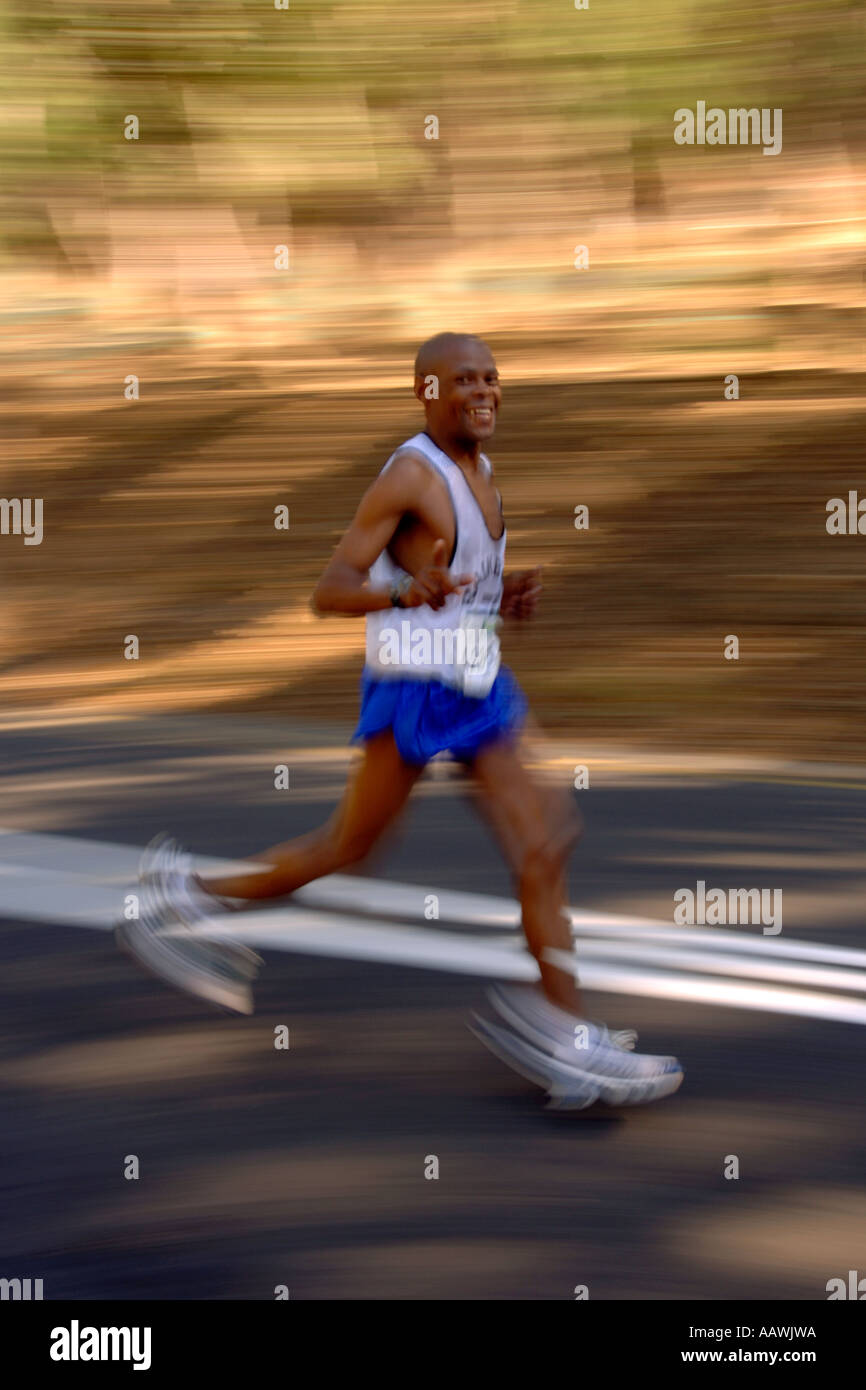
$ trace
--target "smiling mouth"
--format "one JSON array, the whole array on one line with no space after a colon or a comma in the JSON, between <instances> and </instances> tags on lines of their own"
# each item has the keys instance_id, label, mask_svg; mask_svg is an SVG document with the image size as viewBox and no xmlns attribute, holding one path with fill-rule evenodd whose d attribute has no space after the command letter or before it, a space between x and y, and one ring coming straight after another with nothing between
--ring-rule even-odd
<instances>
[{"instance_id":1,"label":"smiling mouth","mask_svg":"<svg viewBox=\"0 0 866 1390\"><path fill-rule=\"evenodd\" d=\"M475 422L482 424L492 423L494 416L494 411L493 407L468 408L466 412Z\"/></svg>"}]
</instances>

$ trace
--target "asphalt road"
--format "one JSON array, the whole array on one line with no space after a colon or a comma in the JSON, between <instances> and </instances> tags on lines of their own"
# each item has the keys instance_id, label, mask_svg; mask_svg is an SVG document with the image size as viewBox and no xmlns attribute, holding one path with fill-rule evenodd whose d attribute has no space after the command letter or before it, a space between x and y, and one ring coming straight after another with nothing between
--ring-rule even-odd
<instances>
[{"instance_id":1,"label":"asphalt road","mask_svg":"<svg viewBox=\"0 0 866 1390\"><path fill-rule=\"evenodd\" d=\"M592 1011L615 1027L637 1026L642 1048L677 1052L688 1072L679 1095L645 1109L553 1115L538 1092L483 1051L464 1024L483 999L483 980L435 971L272 953L258 985L255 1017L228 1019L138 973L103 933L4 918L1 922L3 1277L42 1277L46 1298L271 1299L282 1284L294 1299L571 1299L582 1284L592 1299L826 1299L826 1281L864 1267L866 1112L862 1083L866 1036L861 1028L723 1008L595 995ZM195 719L0 732L4 827L137 845L167 826L199 853L240 856L310 828L331 809L344 776L341 733L246 721ZM646 776L595 777L581 796L588 829L572 871L572 904L670 919L672 892L701 878L724 887L760 884L785 890L785 936L863 947L865 791L853 784ZM457 782L435 777L421 785L396 841L368 872L424 886L508 894L508 876ZM272 788L276 761L291 768L291 791ZM289 1026L291 1048L275 1050L274 1028ZM139 1160L138 1180L123 1177L130 1154ZM439 1179L425 1179L431 1155L438 1159Z\"/></svg>"}]
</instances>

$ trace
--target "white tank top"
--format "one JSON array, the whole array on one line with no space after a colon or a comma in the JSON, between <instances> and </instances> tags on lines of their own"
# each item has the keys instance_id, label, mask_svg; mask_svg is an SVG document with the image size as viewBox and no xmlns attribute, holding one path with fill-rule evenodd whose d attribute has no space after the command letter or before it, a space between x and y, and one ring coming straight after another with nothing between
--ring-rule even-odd
<instances>
[{"instance_id":1,"label":"white tank top","mask_svg":"<svg viewBox=\"0 0 866 1390\"><path fill-rule=\"evenodd\" d=\"M423 431L406 441L388 460L382 471L390 466L397 455L407 449L423 456L447 486L454 511L456 544L448 566L453 573L474 575L474 583L459 593L449 595L442 607L390 608L366 614L366 667L379 678L435 678L468 694L481 697L489 691L499 667L498 614L502 596L506 532L496 541L490 535L483 513L460 468ZM384 549L370 568L370 581L376 588L387 588L406 575ZM488 458L481 454L481 466L489 477L492 470Z\"/></svg>"}]
</instances>

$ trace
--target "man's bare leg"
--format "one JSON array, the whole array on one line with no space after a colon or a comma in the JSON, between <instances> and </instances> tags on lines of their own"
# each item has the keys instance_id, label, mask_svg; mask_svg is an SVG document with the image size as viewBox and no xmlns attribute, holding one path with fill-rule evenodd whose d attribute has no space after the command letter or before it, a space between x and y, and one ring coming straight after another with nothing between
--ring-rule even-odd
<instances>
[{"instance_id":1,"label":"man's bare leg","mask_svg":"<svg viewBox=\"0 0 866 1390\"><path fill-rule=\"evenodd\" d=\"M229 898L262 899L284 896L313 880L360 861L366 856L403 808L423 768L405 762L399 754L391 731L387 730L366 742L361 762L352 774L341 804L328 822L316 831L281 844L251 857L251 862L269 865L269 869L229 876L200 878L199 882L208 892Z\"/></svg>"},{"instance_id":2,"label":"man's bare leg","mask_svg":"<svg viewBox=\"0 0 866 1390\"><path fill-rule=\"evenodd\" d=\"M518 749L510 742L501 741L482 749L470 765L484 811L500 839L514 873L522 910L522 922L530 952L538 962L544 994L555 1004L573 1014L582 1015L582 1001L575 977L542 958L546 947L572 954L573 946L570 920L564 912L567 857L581 835L581 821L569 798L557 796L531 775Z\"/></svg>"},{"instance_id":3,"label":"man's bare leg","mask_svg":"<svg viewBox=\"0 0 866 1390\"><path fill-rule=\"evenodd\" d=\"M632 1051L636 1034L611 1033L602 1025L588 1023L576 979L570 971L545 959L545 951L562 952L573 959L570 919L564 914L564 869L570 849L580 835L581 821L570 799L555 793L531 773L523 756L512 743L500 742L478 752L472 766L485 813L499 834L515 872L522 908L522 920L529 949L538 962L543 993L552 1010L523 986L494 988L490 999L511 1030L476 1017L474 1032L507 1066L547 1089L551 1105L561 1109L583 1109L598 1100L615 1105L643 1104L673 1094L683 1081L683 1069L675 1057L643 1055ZM586 1024L578 1037L575 1018ZM571 1018L564 1021L558 1011L563 1009Z\"/></svg>"}]
</instances>

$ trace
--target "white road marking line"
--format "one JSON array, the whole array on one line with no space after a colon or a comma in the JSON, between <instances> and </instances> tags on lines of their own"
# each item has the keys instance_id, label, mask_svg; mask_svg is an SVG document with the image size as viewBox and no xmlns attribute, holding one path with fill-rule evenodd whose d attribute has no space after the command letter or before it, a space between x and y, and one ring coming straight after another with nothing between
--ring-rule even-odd
<instances>
[{"instance_id":1,"label":"white road marking line","mask_svg":"<svg viewBox=\"0 0 866 1390\"><path fill-rule=\"evenodd\" d=\"M520 927L520 908L515 900L472 893L443 890L333 874L306 886L293 895L293 901L328 909L362 911L378 917L392 917L401 921L411 916L421 921L426 894L437 893L440 923L451 921L474 927ZM866 970L866 951L785 939L781 933L778 937L748 936L745 932L702 927L679 927L652 919L570 908L571 921L581 941L589 937L619 937L701 951L714 949L746 954L806 960Z\"/></svg>"},{"instance_id":2,"label":"white road marking line","mask_svg":"<svg viewBox=\"0 0 866 1390\"><path fill-rule=\"evenodd\" d=\"M649 965L676 971L689 971L745 979L755 979L794 986L806 985L820 989L866 995L866 972L811 965L807 967L792 961L771 961L753 958L744 960L730 952L720 953L668 949L653 942L632 941L626 942L601 941L577 937L577 947L580 958L588 954L591 959L645 960Z\"/></svg>"},{"instance_id":3,"label":"white road marking line","mask_svg":"<svg viewBox=\"0 0 866 1390\"><path fill-rule=\"evenodd\" d=\"M426 896L435 893L438 899L439 922L485 929L519 929L520 908L514 899L343 875L332 875L300 888L291 903L400 921L417 920L419 928L430 929L423 913ZM772 936L752 935L746 932L705 927L678 927L670 923L635 916L571 909L571 918L580 938L594 937L639 940L694 951L726 950L737 955L753 955L809 961L832 966L866 969L866 951ZM0 885L4 873L20 874L26 864L38 869L40 877L47 873L91 884L118 884L117 900L123 887L134 888L140 851L137 847L70 837L18 833L0 828ZM248 862L198 856L195 866L210 873L255 872L256 866ZM7 895L0 889L0 912Z\"/></svg>"},{"instance_id":4,"label":"white road marking line","mask_svg":"<svg viewBox=\"0 0 866 1390\"><path fill-rule=\"evenodd\" d=\"M866 952L716 930L679 928L641 918L572 910L579 956L575 963L583 984L591 989L716 1004L866 1024L866 1004L849 996L866 993ZM304 887L287 906L215 919L207 935L240 938L252 946L326 956L377 961L512 980L535 980L539 973L517 929L520 907L510 899L335 875ZM36 835L0 830L0 916L108 930L119 920L127 892L134 892L139 850L135 847L58 836ZM425 895L437 892L440 917L434 928L423 917ZM237 861L197 859L198 867L225 873L237 867ZM441 929L449 922L485 929L482 935ZM417 926L381 925L381 917L412 918ZM374 923L355 913L379 918ZM735 978L707 979L708 974Z\"/></svg>"},{"instance_id":5,"label":"white road marking line","mask_svg":"<svg viewBox=\"0 0 866 1390\"><path fill-rule=\"evenodd\" d=\"M427 968L447 973L462 973L488 978L530 982L538 979L538 969L519 939L512 937L497 940L464 937L451 933L394 927L378 928L323 914L317 921L289 919L287 910L255 914L265 920L246 926L241 936L236 920L226 919L208 935L239 939L258 948ZM840 995L725 980L707 979L700 975L618 965L594 958L582 947L574 963L583 987L594 991L725 1006L765 1012L866 1025L866 1002Z\"/></svg>"}]
</instances>

